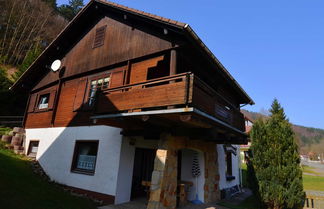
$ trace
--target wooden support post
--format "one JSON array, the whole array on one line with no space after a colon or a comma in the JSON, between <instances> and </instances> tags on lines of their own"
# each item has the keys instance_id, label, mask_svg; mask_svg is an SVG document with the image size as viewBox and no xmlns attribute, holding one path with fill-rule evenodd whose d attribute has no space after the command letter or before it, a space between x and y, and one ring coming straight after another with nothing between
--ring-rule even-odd
<instances>
[{"instance_id":1,"label":"wooden support post","mask_svg":"<svg viewBox=\"0 0 324 209\"><path fill-rule=\"evenodd\" d=\"M171 49L170 54L170 76L177 74L177 53L175 49ZM171 106L166 107L169 109L172 109L176 107L173 105ZM176 81L171 81L168 83L173 83Z\"/></svg>"},{"instance_id":2,"label":"wooden support post","mask_svg":"<svg viewBox=\"0 0 324 209\"><path fill-rule=\"evenodd\" d=\"M177 74L177 68L176 70L177 64L177 53L175 49L172 49L170 52L170 75L174 75Z\"/></svg>"}]
</instances>

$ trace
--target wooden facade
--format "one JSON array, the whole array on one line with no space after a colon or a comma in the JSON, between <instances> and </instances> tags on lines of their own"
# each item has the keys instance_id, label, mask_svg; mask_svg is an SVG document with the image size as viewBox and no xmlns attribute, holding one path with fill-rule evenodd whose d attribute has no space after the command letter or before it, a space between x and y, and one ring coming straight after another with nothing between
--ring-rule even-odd
<instances>
[{"instance_id":1,"label":"wooden facade","mask_svg":"<svg viewBox=\"0 0 324 209\"><path fill-rule=\"evenodd\" d=\"M154 121L159 120L167 123L171 121L179 127L204 127L204 124L212 124L207 127L224 134L244 136L244 118L240 111L240 104L254 103L245 93L216 60L206 52L207 49L193 43L197 38L193 36L188 37L187 26L181 25L147 15L136 14L136 11L117 8L99 1L92 1L75 19L41 56L21 79L13 86L18 89L20 84L25 84L30 92L30 96L24 124L25 128L37 128L93 125L95 121L91 118L95 116L122 113L144 112L155 110L167 110L181 108L195 108L207 115L209 119L190 113L183 113L166 115L155 117ZM150 123L150 119L146 119L135 117L130 117L122 121L115 118L103 120L99 123L125 128L134 127L138 129L150 127L160 123ZM62 68L56 72L47 69L46 63L50 63L59 58L62 62ZM78 23L87 13L92 21L88 20L83 28ZM46 108L39 108L44 96L48 103ZM78 35L71 30L78 25ZM230 128L223 132L224 124ZM96 9L100 11L96 16Z\"/></svg>"}]
</instances>

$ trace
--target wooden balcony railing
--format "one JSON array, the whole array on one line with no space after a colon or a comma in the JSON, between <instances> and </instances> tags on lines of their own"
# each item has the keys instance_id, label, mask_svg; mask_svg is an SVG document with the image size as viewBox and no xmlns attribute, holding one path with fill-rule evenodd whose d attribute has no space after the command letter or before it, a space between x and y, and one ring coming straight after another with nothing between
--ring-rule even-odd
<instances>
[{"instance_id":1,"label":"wooden balcony railing","mask_svg":"<svg viewBox=\"0 0 324 209\"><path fill-rule=\"evenodd\" d=\"M185 73L154 79L144 82L126 85L120 87L108 89L103 91L98 95L98 99L96 103L96 114L136 111L155 109L162 109L169 106L186 107L195 107L204 112L215 117L244 132L244 117L237 108L220 95L212 88L192 73Z\"/></svg>"}]
</instances>

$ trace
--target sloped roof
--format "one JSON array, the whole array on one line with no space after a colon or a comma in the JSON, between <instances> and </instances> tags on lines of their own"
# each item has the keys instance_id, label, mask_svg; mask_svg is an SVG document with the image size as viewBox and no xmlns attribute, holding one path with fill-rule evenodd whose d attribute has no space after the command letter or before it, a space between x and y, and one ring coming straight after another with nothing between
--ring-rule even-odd
<instances>
[{"instance_id":1,"label":"sloped roof","mask_svg":"<svg viewBox=\"0 0 324 209\"><path fill-rule=\"evenodd\" d=\"M188 24L177 21L159 16L152 14L139 10L131 8L112 2L104 0L91 0L70 22L56 38L42 53L26 71L13 85L11 88L12 89L18 88L18 86L32 70L37 63L43 58L45 57L50 48L55 47L56 43L65 36L72 27L83 15L93 4L98 3L105 5L118 10L148 19L167 25L174 27L186 32L192 40L194 40L199 46L209 57L216 65L220 67L220 68L230 81L235 88L237 88L248 104L254 104L254 102L244 90L215 56L202 41L194 31Z\"/></svg>"}]
</instances>

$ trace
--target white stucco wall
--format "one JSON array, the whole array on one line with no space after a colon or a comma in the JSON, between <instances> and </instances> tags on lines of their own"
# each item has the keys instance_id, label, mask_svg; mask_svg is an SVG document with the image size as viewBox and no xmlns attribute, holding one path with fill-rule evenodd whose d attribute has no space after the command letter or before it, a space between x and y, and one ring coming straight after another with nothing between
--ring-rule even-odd
<instances>
[{"instance_id":1,"label":"white stucco wall","mask_svg":"<svg viewBox=\"0 0 324 209\"><path fill-rule=\"evenodd\" d=\"M129 144L129 139L125 137L123 137L119 164L118 177L117 186L116 191L115 204L118 204L130 201L131 193L133 169L134 163L135 151L135 147Z\"/></svg>"},{"instance_id":2,"label":"white stucco wall","mask_svg":"<svg viewBox=\"0 0 324 209\"><path fill-rule=\"evenodd\" d=\"M218 144L217 147L218 157L218 161L220 180L219 185L220 189L223 189L235 186L240 184L240 179L239 162L240 158L239 157L239 146L237 145L232 145L237 148L237 155L232 154L232 175L235 176L235 179L230 181L227 181L226 178L226 157L225 152L223 146L223 144Z\"/></svg>"},{"instance_id":3,"label":"white stucco wall","mask_svg":"<svg viewBox=\"0 0 324 209\"><path fill-rule=\"evenodd\" d=\"M198 160L200 167L201 174L198 178L197 181L192 175L192 166L194 154L195 151L187 149L183 149L182 151L181 172L181 180L185 181L189 181L193 183L193 186L189 187L188 198L189 201L195 200L196 196L197 186L198 184L198 199L204 202L204 192L205 174L204 172L205 168L204 161L204 157L202 152L198 152Z\"/></svg>"},{"instance_id":4,"label":"white stucco wall","mask_svg":"<svg viewBox=\"0 0 324 209\"><path fill-rule=\"evenodd\" d=\"M97 192L116 196L116 189L119 165L122 140L122 136L120 134L121 129L107 126L83 126L81 127L48 128L26 129L26 142L29 146L29 140L39 140L39 146L36 158L51 179L59 183L75 187ZM97 157L95 173L94 175L85 175L71 172L71 167L74 149L76 140L99 140L98 152Z\"/></svg>"}]
</instances>

